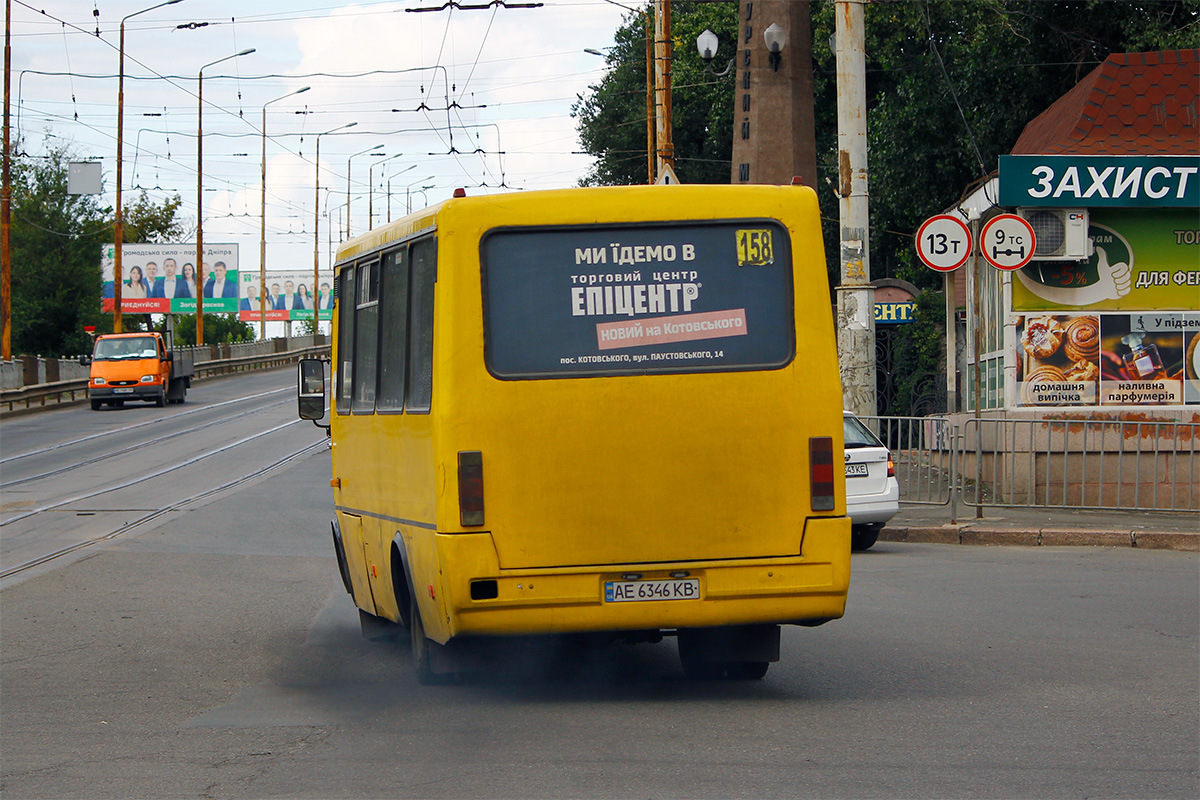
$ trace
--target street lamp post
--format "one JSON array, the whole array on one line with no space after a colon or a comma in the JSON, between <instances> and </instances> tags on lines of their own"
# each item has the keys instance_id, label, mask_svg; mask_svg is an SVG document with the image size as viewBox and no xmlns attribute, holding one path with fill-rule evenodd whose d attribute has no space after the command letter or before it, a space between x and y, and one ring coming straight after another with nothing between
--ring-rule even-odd
<instances>
[{"instance_id":1,"label":"street lamp post","mask_svg":"<svg viewBox=\"0 0 1200 800\"><path fill-rule=\"evenodd\" d=\"M351 162L354 157L383 148L385 146L381 143L374 146L355 153L348 157L347 164L346 206L347 204L346 221L346 239L350 239L351 227L351 208L350 201L351 179Z\"/></svg>"},{"instance_id":2,"label":"street lamp post","mask_svg":"<svg viewBox=\"0 0 1200 800\"><path fill-rule=\"evenodd\" d=\"M256 48L249 48L208 63L200 67L198 74L197 165L197 255L195 264L196 300L196 346L203 344L203 236L202 229L203 207L202 138L202 112L203 108L202 91L202 74L204 69L234 58L254 53Z\"/></svg>"},{"instance_id":3,"label":"street lamp post","mask_svg":"<svg viewBox=\"0 0 1200 800\"><path fill-rule=\"evenodd\" d=\"M123 229L122 184L123 146L123 95L125 23L128 19L164 6L176 4L182 0L168 0L125 16L121 21L119 32L119 71L117 117L116 191L116 205L114 221L114 308L113 331L120 334L123 329L123 324L121 307L123 274L122 259Z\"/></svg>"},{"instance_id":4,"label":"street lamp post","mask_svg":"<svg viewBox=\"0 0 1200 800\"><path fill-rule=\"evenodd\" d=\"M261 128L262 132L261 193L261 222L259 299L260 311L260 340L265 340L266 304L266 156L267 127L266 118L266 110L267 106L288 97L308 91L310 87L306 86L271 100L263 104Z\"/></svg>"},{"instance_id":5,"label":"street lamp post","mask_svg":"<svg viewBox=\"0 0 1200 800\"><path fill-rule=\"evenodd\" d=\"M319 152L320 137L338 131L355 126L358 123L353 121L316 135L315 161L314 228L314 298L318 306L314 311L314 333L319 319L319 221L320 217Z\"/></svg>"},{"instance_id":6,"label":"street lamp post","mask_svg":"<svg viewBox=\"0 0 1200 800\"><path fill-rule=\"evenodd\" d=\"M434 176L430 176L413 182L406 186L406 214L411 213L411 187L428 180L433 180ZM431 187L423 187L426 188L433 188Z\"/></svg>"},{"instance_id":7,"label":"street lamp post","mask_svg":"<svg viewBox=\"0 0 1200 800\"><path fill-rule=\"evenodd\" d=\"M410 171L418 166L417 164L413 164L388 178L387 205L387 221L391 222L391 181L398 176Z\"/></svg>"},{"instance_id":8,"label":"street lamp post","mask_svg":"<svg viewBox=\"0 0 1200 800\"><path fill-rule=\"evenodd\" d=\"M368 171L368 231L373 227L373 170L374 166L383 164L396 158L400 157L403 153L397 153L393 155L385 157L380 161L370 165Z\"/></svg>"},{"instance_id":9,"label":"street lamp post","mask_svg":"<svg viewBox=\"0 0 1200 800\"><path fill-rule=\"evenodd\" d=\"M646 90L645 94L646 114L647 184L654 184L656 175L655 126L655 108L654 104L655 90L654 47L654 19L645 12L634 9L642 18L645 35L645 76ZM592 48L585 48L584 52L603 57L605 53Z\"/></svg>"}]
</instances>

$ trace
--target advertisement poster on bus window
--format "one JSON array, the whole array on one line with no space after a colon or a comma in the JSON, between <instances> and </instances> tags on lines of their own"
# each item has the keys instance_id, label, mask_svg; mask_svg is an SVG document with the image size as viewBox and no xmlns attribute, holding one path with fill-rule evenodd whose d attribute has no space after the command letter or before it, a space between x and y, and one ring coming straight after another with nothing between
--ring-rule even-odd
<instances>
[{"instance_id":1,"label":"advertisement poster on bus window","mask_svg":"<svg viewBox=\"0 0 1200 800\"><path fill-rule=\"evenodd\" d=\"M266 274L266 321L291 321L312 320L315 306L320 320L331 320L333 305L333 277L331 273L320 273L315 293L312 288L314 275L312 271L295 270L283 271L269 270ZM260 272L249 270L241 274L238 312L240 321L259 322L262 304Z\"/></svg>"},{"instance_id":2,"label":"advertisement poster on bus window","mask_svg":"<svg viewBox=\"0 0 1200 800\"><path fill-rule=\"evenodd\" d=\"M490 233L482 242L485 303L485 361L494 376L512 378L778 368L790 363L795 353L791 243L786 228L771 219L639 226L586 226L545 229L503 229Z\"/></svg>"},{"instance_id":3,"label":"advertisement poster on bus window","mask_svg":"<svg viewBox=\"0 0 1200 800\"><path fill-rule=\"evenodd\" d=\"M1025 406L1158 406L1200 403L1200 312L1143 312L1131 314L1122 313L1038 315L1018 316L1017 353L1019 404Z\"/></svg>"},{"instance_id":4,"label":"advertisement poster on bus window","mask_svg":"<svg viewBox=\"0 0 1200 800\"><path fill-rule=\"evenodd\" d=\"M122 272L121 313L195 313L197 308L195 276L196 243L176 243L172 244L123 244L122 249ZM204 313L232 313L238 310L238 244L206 244L204 248L202 293ZM103 245L101 262L102 286L102 313L113 313L115 304L115 244Z\"/></svg>"}]
</instances>

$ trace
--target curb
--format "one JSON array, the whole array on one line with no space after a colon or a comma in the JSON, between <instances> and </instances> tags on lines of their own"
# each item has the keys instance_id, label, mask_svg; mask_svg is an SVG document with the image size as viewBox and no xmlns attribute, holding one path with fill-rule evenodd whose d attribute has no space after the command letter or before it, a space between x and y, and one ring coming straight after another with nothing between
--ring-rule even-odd
<instances>
[{"instance_id":1,"label":"curb","mask_svg":"<svg viewBox=\"0 0 1200 800\"><path fill-rule=\"evenodd\" d=\"M1048 528L1039 530L1004 528L970 525L947 524L940 526L885 526L880 532L878 540L903 543L950 544L982 546L1051 546L1055 547L1070 546L1118 547L1188 552L1200 552L1200 534L1177 532L1151 531L1124 531Z\"/></svg>"}]
</instances>

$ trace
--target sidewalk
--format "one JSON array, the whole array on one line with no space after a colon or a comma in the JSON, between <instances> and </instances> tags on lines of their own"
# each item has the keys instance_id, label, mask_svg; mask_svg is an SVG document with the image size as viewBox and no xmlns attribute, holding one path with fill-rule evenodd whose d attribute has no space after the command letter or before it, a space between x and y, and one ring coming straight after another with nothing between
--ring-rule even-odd
<instances>
[{"instance_id":1,"label":"sidewalk","mask_svg":"<svg viewBox=\"0 0 1200 800\"><path fill-rule=\"evenodd\" d=\"M886 524L879 537L879 541L982 545L1034 546L1108 546L1200 552L1200 514L1184 512L1166 512L1025 508L984 508L982 518L977 518L975 507L959 505L956 519L951 519L950 506L910 505L902 503L899 514Z\"/></svg>"}]
</instances>

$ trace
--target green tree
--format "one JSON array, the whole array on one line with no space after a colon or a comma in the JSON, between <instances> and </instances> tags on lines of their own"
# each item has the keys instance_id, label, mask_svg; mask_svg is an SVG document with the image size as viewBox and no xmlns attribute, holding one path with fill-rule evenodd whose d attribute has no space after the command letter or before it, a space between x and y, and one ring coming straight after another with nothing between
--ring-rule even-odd
<instances>
[{"instance_id":1,"label":"green tree","mask_svg":"<svg viewBox=\"0 0 1200 800\"><path fill-rule=\"evenodd\" d=\"M155 204L150 200L144 189L133 202L125 204L123 216L123 243L171 243L185 240L191 235L183 221L178 219L177 214L183 202L178 194L167 198L160 204ZM108 240L115 241L115 222Z\"/></svg>"},{"instance_id":2,"label":"green tree","mask_svg":"<svg viewBox=\"0 0 1200 800\"><path fill-rule=\"evenodd\" d=\"M1024 127L1112 53L1195 48L1200 40L1200 0L914 0L910 2L875 0L865 9L865 35L872 278L901 277L926 290L918 301L917 322L903 327L896 342L896 363L904 375L892 413L907 413L924 391L919 381L939 369L942 317L933 292L941 287L941 276L919 264L911 238L924 219L952 205L973 185L995 170L999 154L1009 153ZM674 97L676 146L680 179L686 182L728 182L732 142L732 75L719 81L703 78L692 42L705 26L731 44L736 40L736 4L678 4L675 24ZM641 183L644 179L644 58L639 17L629 17L617 33L605 78L574 106L584 148L597 159L584 184ZM838 168L836 63L831 41L835 28L835 0L811 0L818 177L830 292L840 281L837 205Z\"/></svg>"},{"instance_id":3,"label":"green tree","mask_svg":"<svg viewBox=\"0 0 1200 800\"><path fill-rule=\"evenodd\" d=\"M92 196L67 194L68 165L73 158L68 149L60 146L41 158L13 155L11 172L12 210L10 235L12 348L14 353L53 356L88 352L91 344L83 326L94 325L99 331L111 330L111 319L106 322L100 312L100 252L106 235L105 212ZM20 152L19 144L13 147L15 154Z\"/></svg>"},{"instance_id":4,"label":"green tree","mask_svg":"<svg viewBox=\"0 0 1200 800\"><path fill-rule=\"evenodd\" d=\"M940 287L940 277L917 261L911 237L923 219L954 204L968 186L995 171L998 156L1009 152L1025 126L1112 53L1195 47L1200 38L1200 0L1073 0L1069 2L1038 0L923 0L919 2L878 2L868 5L865 13L872 277L901 277L923 287ZM825 178L837 184L835 56L828 45L835 29L833 0L813 1L814 82L822 206L835 210L837 202ZM826 243L832 282L838 278L836 214L826 212Z\"/></svg>"},{"instance_id":5,"label":"green tree","mask_svg":"<svg viewBox=\"0 0 1200 800\"><path fill-rule=\"evenodd\" d=\"M231 343L251 341L255 338L255 327L238 319L235 314L204 314L204 338L206 344L223 343ZM190 346L195 344L196 317L193 313L185 315L175 315L175 341L177 346ZM158 327L160 331L165 330L165 322Z\"/></svg>"},{"instance_id":6,"label":"green tree","mask_svg":"<svg viewBox=\"0 0 1200 800\"><path fill-rule=\"evenodd\" d=\"M737 5L732 3L700 3L680 1L672 3L673 140L677 175L685 183L728 183L732 145L734 70L719 78L709 72L695 50L695 38L706 28L715 32L725 44L722 53L732 55L737 32ZM614 36L615 44L606 57L608 69L603 78L573 105L572 114L577 119L582 147L597 160L588 174L579 182L583 185L623 185L644 184L647 180L645 34L645 14L652 17L653 7L648 3L643 14L631 13Z\"/></svg>"}]
</instances>

